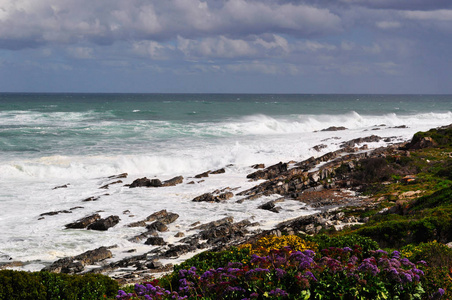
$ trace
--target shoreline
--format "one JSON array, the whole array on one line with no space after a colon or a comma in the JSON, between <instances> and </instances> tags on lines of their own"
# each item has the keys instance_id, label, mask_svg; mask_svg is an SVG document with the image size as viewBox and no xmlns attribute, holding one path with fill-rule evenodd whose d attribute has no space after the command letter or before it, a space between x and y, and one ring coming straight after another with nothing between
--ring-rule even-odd
<instances>
[{"instance_id":1,"label":"shoreline","mask_svg":"<svg viewBox=\"0 0 452 300\"><path fill-rule=\"evenodd\" d=\"M331 174L331 170L341 164L372 155L379 155L386 151L393 150L404 143L399 143L382 148L369 150L363 143L377 141L382 138L372 136L346 141L342 149L328 153L317 158L312 158L299 162L282 163L264 168L257 168L255 172L248 174L249 178L259 184L235 194L243 197L235 202L251 201L256 198L265 197L274 197L278 194L277 198L264 203L267 207L255 209L266 209L278 214L278 201L299 201L303 203L303 199L296 199L297 189L299 193L305 195L309 193L315 194L323 200L314 202L308 199L304 199L306 206L313 208L313 213L291 219L309 219L318 211L317 215L328 214L328 206L337 208L361 203L364 198L354 195L346 197L347 183L341 182L333 184L322 181ZM273 232L291 220L280 222L271 229L265 230L260 229L258 224L254 224L250 222L228 220L220 224L212 222L201 229L197 229L196 233L181 240L175 245L166 243L146 253L140 255L122 254L123 258L116 262L112 261L112 248L101 249L102 254L96 258L84 262L82 256L68 257L55 261L44 269L75 274L87 272L107 274L121 282L140 281L160 273L170 271L172 262L179 263L201 251L223 249L231 245L238 245L258 236ZM221 202L229 200L220 198L226 194L235 192L229 191L208 193L207 199L201 199L201 202ZM162 182L151 188L164 188L173 184L189 184L188 179L177 180L173 179ZM192 177L198 180L213 174L220 177L222 172L215 174L217 170L205 172ZM124 174L107 177L112 180L110 184L120 184L120 178L126 178ZM289 187L280 182L298 177L289 194ZM221 241L221 234L233 232L233 236L229 236L225 241ZM223 233L215 229L223 225ZM151 234L142 237L149 241ZM135 188L149 188L145 184ZM345 222L341 225L353 224L357 222ZM150 221L144 221L144 225L150 226ZM188 242L189 247L181 247L184 243ZM17 268L20 262L13 262ZM206 243L197 243L206 240L210 243ZM362 145L360 150L355 144ZM54 188L65 188L63 185ZM91 250L84 253L92 254ZM300 181L301 176L305 182ZM57 211L52 213L65 213ZM340 198L339 193L344 193ZM335 201L330 199L336 197Z\"/></svg>"}]
</instances>

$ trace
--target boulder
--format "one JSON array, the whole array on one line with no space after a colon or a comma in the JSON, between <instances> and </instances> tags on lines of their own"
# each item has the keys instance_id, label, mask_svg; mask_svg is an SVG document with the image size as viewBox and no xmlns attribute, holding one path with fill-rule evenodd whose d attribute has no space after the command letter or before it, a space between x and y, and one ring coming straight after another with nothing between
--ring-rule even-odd
<instances>
[{"instance_id":1,"label":"boulder","mask_svg":"<svg viewBox=\"0 0 452 300\"><path fill-rule=\"evenodd\" d=\"M196 175L195 174L195 178L199 178L208 177L208 175L212 172L210 171L206 171L206 172Z\"/></svg>"},{"instance_id":2,"label":"boulder","mask_svg":"<svg viewBox=\"0 0 452 300\"><path fill-rule=\"evenodd\" d=\"M157 245L161 246L162 245L166 245L166 243L162 237L150 237L146 240L145 244L148 245Z\"/></svg>"},{"instance_id":3,"label":"boulder","mask_svg":"<svg viewBox=\"0 0 452 300\"><path fill-rule=\"evenodd\" d=\"M438 145L436 141L434 141L431 137L425 136L427 137L421 137L417 135L415 135L412 140L411 142L406 145L406 149L413 150L428 148L437 146Z\"/></svg>"},{"instance_id":4,"label":"boulder","mask_svg":"<svg viewBox=\"0 0 452 300\"><path fill-rule=\"evenodd\" d=\"M178 176L171 179L164 181L161 185L162 187L173 186L174 186L183 182L183 176Z\"/></svg>"},{"instance_id":5,"label":"boulder","mask_svg":"<svg viewBox=\"0 0 452 300\"><path fill-rule=\"evenodd\" d=\"M210 174L220 174L225 173L225 169L223 168L216 170L211 172Z\"/></svg>"},{"instance_id":6,"label":"boulder","mask_svg":"<svg viewBox=\"0 0 452 300\"><path fill-rule=\"evenodd\" d=\"M206 193L204 194L194 198L192 201L195 202L217 202L216 199L217 198L210 193Z\"/></svg>"},{"instance_id":7,"label":"boulder","mask_svg":"<svg viewBox=\"0 0 452 300\"><path fill-rule=\"evenodd\" d=\"M132 184L130 184L129 188L142 187L146 187L150 186L150 180L148 178L144 177L145 178L140 178L133 181Z\"/></svg>"},{"instance_id":8,"label":"boulder","mask_svg":"<svg viewBox=\"0 0 452 300\"><path fill-rule=\"evenodd\" d=\"M337 131L346 130L347 128L342 126L336 127L337 126L332 126L325 129L320 130L323 131Z\"/></svg>"},{"instance_id":9,"label":"boulder","mask_svg":"<svg viewBox=\"0 0 452 300\"><path fill-rule=\"evenodd\" d=\"M255 172L248 175L247 174L247 178L254 180L267 179L272 179L277 177L278 176L282 173L287 171L287 167L288 167L287 163L283 163L281 162L279 163L271 166L263 170L259 170Z\"/></svg>"},{"instance_id":10,"label":"boulder","mask_svg":"<svg viewBox=\"0 0 452 300\"><path fill-rule=\"evenodd\" d=\"M156 221L152 223L151 224L146 226L146 230L147 229L150 231L156 231L163 232L168 230L168 227L163 222L159 221Z\"/></svg>"},{"instance_id":11,"label":"boulder","mask_svg":"<svg viewBox=\"0 0 452 300\"><path fill-rule=\"evenodd\" d=\"M88 229L92 230L105 231L119 223L120 219L119 216L115 216L113 215L104 219L100 219L89 225L87 228Z\"/></svg>"},{"instance_id":12,"label":"boulder","mask_svg":"<svg viewBox=\"0 0 452 300\"><path fill-rule=\"evenodd\" d=\"M99 214L94 214L78 220L72 223L66 224L65 227L67 228L76 229L80 229L85 228L92 224L101 218Z\"/></svg>"}]
</instances>

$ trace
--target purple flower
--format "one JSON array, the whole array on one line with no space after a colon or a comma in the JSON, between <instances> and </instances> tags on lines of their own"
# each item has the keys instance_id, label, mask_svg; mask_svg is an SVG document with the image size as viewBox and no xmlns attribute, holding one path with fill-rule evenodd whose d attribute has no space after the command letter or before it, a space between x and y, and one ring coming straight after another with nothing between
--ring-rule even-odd
<instances>
[{"instance_id":1,"label":"purple flower","mask_svg":"<svg viewBox=\"0 0 452 300\"><path fill-rule=\"evenodd\" d=\"M343 250L345 252L350 252L353 250L349 247L344 247Z\"/></svg>"},{"instance_id":2,"label":"purple flower","mask_svg":"<svg viewBox=\"0 0 452 300\"><path fill-rule=\"evenodd\" d=\"M392 252L392 257L396 259L400 259L400 255L401 256L399 251L396 250Z\"/></svg>"},{"instance_id":3,"label":"purple flower","mask_svg":"<svg viewBox=\"0 0 452 300\"><path fill-rule=\"evenodd\" d=\"M312 272L308 271L307 270L304 274L305 278L309 278L314 281L315 281L316 283L317 279Z\"/></svg>"},{"instance_id":4,"label":"purple flower","mask_svg":"<svg viewBox=\"0 0 452 300\"><path fill-rule=\"evenodd\" d=\"M289 294L285 291L281 289L277 288L275 290L271 290L269 293L270 296L283 297L287 297L288 295Z\"/></svg>"},{"instance_id":5,"label":"purple flower","mask_svg":"<svg viewBox=\"0 0 452 300\"><path fill-rule=\"evenodd\" d=\"M378 254L388 255L389 254L385 251L381 249L377 250L374 252Z\"/></svg>"},{"instance_id":6,"label":"purple flower","mask_svg":"<svg viewBox=\"0 0 452 300\"><path fill-rule=\"evenodd\" d=\"M276 277L279 279L281 279L286 273L287 272L279 268L276 268L275 271Z\"/></svg>"},{"instance_id":7,"label":"purple flower","mask_svg":"<svg viewBox=\"0 0 452 300\"><path fill-rule=\"evenodd\" d=\"M259 294L254 292L255 293L250 294L250 298L258 298L259 296Z\"/></svg>"},{"instance_id":8,"label":"purple flower","mask_svg":"<svg viewBox=\"0 0 452 300\"><path fill-rule=\"evenodd\" d=\"M400 261L404 266L408 266L413 267L416 266L406 258L402 258Z\"/></svg>"}]
</instances>

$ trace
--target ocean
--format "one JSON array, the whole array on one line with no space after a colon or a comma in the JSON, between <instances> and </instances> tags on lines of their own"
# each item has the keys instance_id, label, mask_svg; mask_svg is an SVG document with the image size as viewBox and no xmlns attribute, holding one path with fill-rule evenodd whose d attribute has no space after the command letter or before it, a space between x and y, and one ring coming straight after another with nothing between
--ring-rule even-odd
<instances>
[{"instance_id":1,"label":"ocean","mask_svg":"<svg viewBox=\"0 0 452 300\"><path fill-rule=\"evenodd\" d=\"M319 95L221 94L37 94L1 93L0 99L0 262L15 260L25 262L24 270L37 270L62 257L78 254L98 247L115 245L113 260L121 258L131 248L143 253L155 247L127 241L133 236L142 232L143 228L130 228L125 226L162 209L179 214L179 218L162 236L166 241L176 243L175 232L186 232L191 224L198 221L203 223L230 216L236 221L247 219L261 224L262 228L269 228L281 221L316 211L299 202L289 199L281 204L283 210L278 214L256 208L261 204L277 197L276 195L238 204L238 195L223 203L193 203L191 199L204 193L228 187L238 192L258 184L246 180L246 175L254 171L250 166L260 163L271 165L279 162L298 161L336 150L343 141L374 134L385 138L390 137L391 143L409 140L415 132L452 123L452 95ZM121 219L119 224L105 232L85 230L65 229L64 225L99 211L101 216L118 215ZM184 176L184 183L171 187L131 189L124 185L142 177L166 180L179 175ZM107 177L128 172L128 177L106 189L98 188L113 181ZM193 178L197 173L225 168L225 173L198 179ZM72 211L42 218L41 214L61 210ZM321 131L332 126L342 126L348 129L340 131ZM368 144L371 149L388 143L383 141ZM98 201L82 202L88 197L99 197ZM325 144L320 151L313 150L314 145Z\"/></svg>"}]
</instances>

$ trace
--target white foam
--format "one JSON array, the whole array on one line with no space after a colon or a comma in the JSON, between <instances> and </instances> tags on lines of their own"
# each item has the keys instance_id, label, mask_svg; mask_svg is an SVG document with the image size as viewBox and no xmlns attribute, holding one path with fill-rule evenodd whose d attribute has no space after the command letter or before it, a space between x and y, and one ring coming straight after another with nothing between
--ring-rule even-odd
<instances>
[{"instance_id":1,"label":"white foam","mask_svg":"<svg viewBox=\"0 0 452 300\"><path fill-rule=\"evenodd\" d=\"M113 141L105 140L120 150L112 152L101 140L97 150L71 155L66 153L50 154L35 154L25 157L17 155L0 157L0 252L3 257L11 257L16 260L49 262L65 256L74 255L97 247L117 244L119 248L114 251L118 257L126 250L131 248L146 249L150 247L127 242L128 238L140 233L141 228L127 228L126 224L139 220L156 211L164 209L180 214L180 218L169 226L170 231L161 235L167 240L175 240L174 234L180 230L188 235L189 225L197 221L204 223L232 215L236 221L247 219L260 222L266 228L286 219L313 212L304 210L302 203L289 200L281 204L283 211L279 214L256 209L258 205L273 198L264 198L237 204L234 198L224 203L194 203L190 200L203 193L226 187L244 189L250 188L256 182L248 182L246 175L253 171L249 166L258 163L272 164L281 161L300 160L338 149L341 142L373 134L407 140L417 131L452 123L452 112L400 116L395 114L380 116L365 116L351 112L341 116L292 115L278 118L261 115L256 115L217 123L177 124L165 121L142 121L127 125L127 130L137 130L138 134L130 139ZM98 232L83 230L64 230L64 225L100 210L102 216L119 215L122 222L106 232ZM144 188L130 189L122 185L142 176L164 180L183 174L185 183L174 187L152 189ZM100 186L109 182L105 176L128 172L130 176L121 184L113 185L107 190L100 190ZM226 174L210 175L202 182L189 177L208 170L214 170L226 166ZM77 206L84 208L38 220L40 214L51 211L66 210ZM345 126L348 130L332 132L318 131L332 126ZM92 196L100 196L99 201L85 202L81 201ZM326 144L320 153L311 148L319 144ZM175 137L157 140L154 135ZM57 186L70 183L67 188L52 189ZM384 142L369 144L373 147L382 146ZM390 128L406 124L409 128ZM101 128L115 124L97 124ZM148 132L157 124L157 132ZM190 180L195 180L196 184L186 185ZM87 117L74 114L74 119ZM122 214L128 209L131 214ZM23 119L30 120L30 115Z\"/></svg>"}]
</instances>

